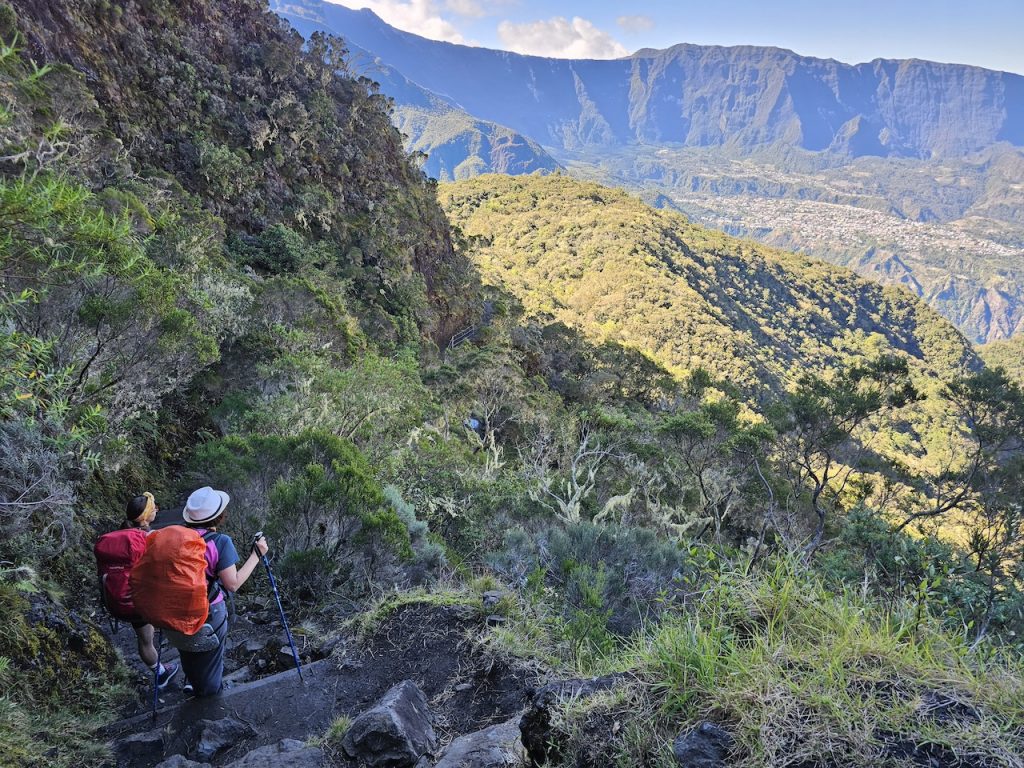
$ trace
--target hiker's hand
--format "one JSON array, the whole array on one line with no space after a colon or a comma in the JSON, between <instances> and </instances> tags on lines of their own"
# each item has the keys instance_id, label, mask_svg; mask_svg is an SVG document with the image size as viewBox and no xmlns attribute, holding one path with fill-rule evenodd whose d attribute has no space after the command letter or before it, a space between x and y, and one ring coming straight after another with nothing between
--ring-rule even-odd
<instances>
[{"instance_id":1,"label":"hiker's hand","mask_svg":"<svg viewBox=\"0 0 1024 768\"><path fill-rule=\"evenodd\" d=\"M265 555L269 548L266 538L261 536L254 544L254 549L261 557Z\"/></svg>"}]
</instances>

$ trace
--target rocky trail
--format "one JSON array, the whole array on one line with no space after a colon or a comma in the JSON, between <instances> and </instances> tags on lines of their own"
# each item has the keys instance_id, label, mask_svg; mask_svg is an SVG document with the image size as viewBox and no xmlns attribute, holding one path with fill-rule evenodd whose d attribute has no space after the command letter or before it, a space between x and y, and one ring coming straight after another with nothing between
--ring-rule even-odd
<instances>
[{"instance_id":1,"label":"rocky trail","mask_svg":"<svg viewBox=\"0 0 1024 768\"><path fill-rule=\"evenodd\" d=\"M235 682L218 696L203 700L183 696L180 675L162 695L155 723L143 700L149 697L140 680L139 710L107 728L101 736L112 743L117 767L213 765L237 768L260 766L403 765L447 765L521 765L524 751L517 723L531 700L537 681L536 676L488 657L473 640L487 629L484 613L471 607L414 603L398 607L363 638L342 637L302 650L305 681L300 680L289 658L283 658L277 627L262 626L266 642L260 645L257 625L244 616L231 630L227 665ZM445 748L472 752L479 738L515 743L504 762L443 762ZM353 719L342 748L326 743L313 747L337 719L344 716ZM122 630L117 637L127 658L134 652L134 635ZM463 737L480 731L484 733L469 745ZM245 681L268 670L272 674Z\"/></svg>"}]
</instances>

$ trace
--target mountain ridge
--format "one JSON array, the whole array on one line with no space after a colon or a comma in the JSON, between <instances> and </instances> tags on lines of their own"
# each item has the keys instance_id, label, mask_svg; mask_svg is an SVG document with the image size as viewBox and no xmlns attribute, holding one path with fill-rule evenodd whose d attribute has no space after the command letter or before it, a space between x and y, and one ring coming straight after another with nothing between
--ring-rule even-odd
<instances>
[{"instance_id":1,"label":"mountain ridge","mask_svg":"<svg viewBox=\"0 0 1024 768\"><path fill-rule=\"evenodd\" d=\"M866 154L918 157L959 156L1003 140L1024 146L1024 76L977 67L926 61L878 59L858 65L801 56L785 49L754 46L701 46L688 43L611 60L551 59L435 41L388 27L371 10L357 11L312 0L300 0L300 8L316 9L332 27L353 42L372 51L399 71L416 71L417 84L451 97L472 115L506 125L545 144L567 148L633 141L673 141L688 146L730 145L748 148L777 141L815 151L839 151L854 157ZM737 56L757 51L760 60L745 69ZM466 77L453 76L452 57L459 57ZM497 105L490 102L496 87L505 95ZM728 122L749 120L737 131ZM731 67L732 76L722 79L723 67ZM479 83L487 83L486 94L478 93ZM608 77L615 79L610 87L600 80Z\"/></svg>"},{"instance_id":2,"label":"mountain ridge","mask_svg":"<svg viewBox=\"0 0 1024 768\"><path fill-rule=\"evenodd\" d=\"M484 277L510 291L532 313L550 317L582 331L594 344L609 340L636 349L681 378L701 367L755 395L783 392L800 373L843 363L878 348L900 352L940 379L980 366L974 351L954 327L923 302L900 288L882 286L827 262L733 238L689 223L680 215L651 208L624 191L562 176L530 177L481 176L438 188L448 219L479 244L474 257Z\"/></svg>"}]
</instances>

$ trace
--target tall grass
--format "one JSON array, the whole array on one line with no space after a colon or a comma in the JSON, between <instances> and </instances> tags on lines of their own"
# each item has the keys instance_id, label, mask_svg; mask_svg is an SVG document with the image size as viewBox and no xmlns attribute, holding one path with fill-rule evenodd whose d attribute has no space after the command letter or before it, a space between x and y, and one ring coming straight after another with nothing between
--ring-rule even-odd
<instances>
[{"instance_id":1,"label":"tall grass","mask_svg":"<svg viewBox=\"0 0 1024 768\"><path fill-rule=\"evenodd\" d=\"M687 612L668 616L660 625L638 635L610 664L636 675L646 688L646 714L662 731L664 744L672 734L707 718L724 725L736 736L736 766L824 765L847 766L899 765L910 753L973 759L970 765L1023 766L1024 680L1016 664L974 656L963 639L945 632L937 622L918 616L909 603L902 612L884 613L851 591L830 593L820 580L794 562L782 559L752 578L732 571L722 575ZM659 749L653 734L647 749Z\"/></svg>"}]
</instances>

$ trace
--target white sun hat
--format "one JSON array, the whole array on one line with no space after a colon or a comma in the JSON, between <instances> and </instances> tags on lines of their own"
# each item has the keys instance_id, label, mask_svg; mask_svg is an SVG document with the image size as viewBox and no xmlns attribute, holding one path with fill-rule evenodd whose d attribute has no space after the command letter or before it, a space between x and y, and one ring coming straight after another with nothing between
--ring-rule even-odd
<instances>
[{"instance_id":1,"label":"white sun hat","mask_svg":"<svg viewBox=\"0 0 1024 768\"><path fill-rule=\"evenodd\" d=\"M204 523L213 520L221 514L230 501L230 496L225 492L216 490L209 486L205 486L194 491L189 497L183 511L183 517L186 522L194 524Z\"/></svg>"}]
</instances>

